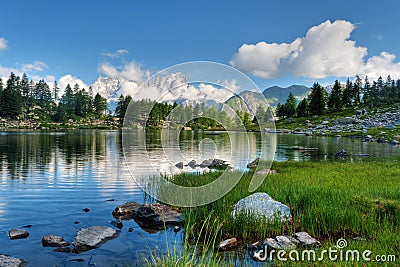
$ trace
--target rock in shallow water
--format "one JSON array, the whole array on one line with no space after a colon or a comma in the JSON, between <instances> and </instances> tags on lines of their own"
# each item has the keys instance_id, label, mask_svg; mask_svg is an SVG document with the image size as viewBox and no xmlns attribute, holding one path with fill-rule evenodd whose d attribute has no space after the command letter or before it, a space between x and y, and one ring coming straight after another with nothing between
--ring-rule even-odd
<instances>
[{"instance_id":1,"label":"rock in shallow water","mask_svg":"<svg viewBox=\"0 0 400 267\"><path fill-rule=\"evenodd\" d=\"M0 266L3 267L23 267L27 265L27 263L25 260L21 259L20 259L6 255L0 254Z\"/></svg>"},{"instance_id":2,"label":"rock in shallow water","mask_svg":"<svg viewBox=\"0 0 400 267\"><path fill-rule=\"evenodd\" d=\"M234 218L239 214L243 213L247 215L262 216L268 221L273 220L276 218L280 218L281 221L288 221L291 217L290 208L287 206L271 198L268 194L264 193L255 193L251 195L238 201L233 207L232 215Z\"/></svg>"},{"instance_id":3,"label":"rock in shallow water","mask_svg":"<svg viewBox=\"0 0 400 267\"><path fill-rule=\"evenodd\" d=\"M29 236L29 232L28 231L16 228L11 229L8 233L9 237L13 240L14 239L18 239L27 238Z\"/></svg>"},{"instance_id":4,"label":"rock in shallow water","mask_svg":"<svg viewBox=\"0 0 400 267\"><path fill-rule=\"evenodd\" d=\"M73 252L78 253L93 249L99 247L106 242L117 237L118 237L120 231L118 231L110 227L100 226L91 226L93 227L83 228L78 231L76 236L73 242L75 248Z\"/></svg>"},{"instance_id":5,"label":"rock in shallow water","mask_svg":"<svg viewBox=\"0 0 400 267\"><path fill-rule=\"evenodd\" d=\"M116 207L112 213L114 217L120 217L123 219L134 219L145 231L152 232L156 232L164 228L164 226L171 226L180 225L182 221L182 214L181 212L166 205L158 203L148 204L141 205L135 202L129 202L125 204L117 207Z\"/></svg>"},{"instance_id":6,"label":"rock in shallow water","mask_svg":"<svg viewBox=\"0 0 400 267\"><path fill-rule=\"evenodd\" d=\"M52 235L47 235L49 236L44 236L42 239L42 245L45 247L65 247L70 245L70 243L65 241L63 237Z\"/></svg>"},{"instance_id":7,"label":"rock in shallow water","mask_svg":"<svg viewBox=\"0 0 400 267\"><path fill-rule=\"evenodd\" d=\"M299 232L295 234L295 237L302 245L307 246L319 245L320 242L316 240L316 239L312 237L306 232Z\"/></svg>"}]
</instances>

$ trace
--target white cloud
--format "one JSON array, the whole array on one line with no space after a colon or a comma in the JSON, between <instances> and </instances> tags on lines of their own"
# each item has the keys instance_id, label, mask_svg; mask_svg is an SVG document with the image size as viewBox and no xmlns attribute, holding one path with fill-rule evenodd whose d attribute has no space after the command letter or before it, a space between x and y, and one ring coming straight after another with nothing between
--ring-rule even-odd
<instances>
[{"instance_id":1,"label":"white cloud","mask_svg":"<svg viewBox=\"0 0 400 267\"><path fill-rule=\"evenodd\" d=\"M21 65L21 71L26 72L40 72L44 71L45 68L48 68L48 65L46 63L39 61L35 61L34 63L24 64Z\"/></svg>"},{"instance_id":2,"label":"white cloud","mask_svg":"<svg viewBox=\"0 0 400 267\"><path fill-rule=\"evenodd\" d=\"M396 56L383 51L380 55L366 58L368 48L356 45L355 41L349 39L352 32L356 26L348 21L338 20L332 22L328 20L309 29L305 37L297 38L291 43L270 44L265 42L260 42L256 44L243 44L231 59L230 64L242 71L258 77L265 78L279 77L287 73L292 73L296 76L315 79L323 78L332 76L343 77L352 77L358 74L361 76L368 75L374 79L380 75L384 76L390 74L394 76L400 76L400 64L394 62Z\"/></svg>"},{"instance_id":3,"label":"white cloud","mask_svg":"<svg viewBox=\"0 0 400 267\"><path fill-rule=\"evenodd\" d=\"M70 75L72 74L68 74L63 76L58 80L58 85L60 89L59 96L61 96L64 92L65 88L69 83L72 88L76 84L78 84L81 89L84 88L87 90L89 89L89 86L80 79L75 76ZM47 76L50 77L52 76Z\"/></svg>"},{"instance_id":4,"label":"white cloud","mask_svg":"<svg viewBox=\"0 0 400 267\"><path fill-rule=\"evenodd\" d=\"M123 78L129 80L129 81L142 82L147 79L150 75L150 73L148 70L144 70L142 69L140 64L139 64L134 61L132 61L127 63L122 66L117 66L117 67L108 62L100 64L99 69L98 71L103 74L107 76L112 77Z\"/></svg>"},{"instance_id":5,"label":"white cloud","mask_svg":"<svg viewBox=\"0 0 400 267\"><path fill-rule=\"evenodd\" d=\"M100 54L103 56L104 56L112 58L118 58L124 55L125 54L129 53L129 51L125 49L120 49L113 52L111 52L107 51Z\"/></svg>"},{"instance_id":6,"label":"white cloud","mask_svg":"<svg viewBox=\"0 0 400 267\"><path fill-rule=\"evenodd\" d=\"M0 50L4 50L8 48L8 44L7 44L8 42L5 38L1 37L0 38Z\"/></svg>"},{"instance_id":7,"label":"white cloud","mask_svg":"<svg viewBox=\"0 0 400 267\"><path fill-rule=\"evenodd\" d=\"M400 62L395 62L396 55L385 52L382 52L380 55L369 58L365 64L362 69L363 76L367 74L369 78L374 80L381 76L385 78L387 75L391 75L392 78L400 78Z\"/></svg>"}]
</instances>

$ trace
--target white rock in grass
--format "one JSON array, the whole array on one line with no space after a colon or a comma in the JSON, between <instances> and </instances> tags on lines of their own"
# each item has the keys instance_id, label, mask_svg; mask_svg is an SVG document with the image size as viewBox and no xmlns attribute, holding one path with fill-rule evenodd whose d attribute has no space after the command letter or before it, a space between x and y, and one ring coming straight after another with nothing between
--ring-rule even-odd
<instances>
[{"instance_id":1,"label":"white rock in grass","mask_svg":"<svg viewBox=\"0 0 400 267\"><path fill-rule=\"evenodd\" d=\"M249 215L260 216L264 217L268 221L272 221L276 218L280 218L282 222L289 220L291 217L290 208L287 206L271 198L268 194L264 193L255 193L251 195L238 201L233 207L232 214L233 218L242 213Z\"/></svg>"}]
</instances>

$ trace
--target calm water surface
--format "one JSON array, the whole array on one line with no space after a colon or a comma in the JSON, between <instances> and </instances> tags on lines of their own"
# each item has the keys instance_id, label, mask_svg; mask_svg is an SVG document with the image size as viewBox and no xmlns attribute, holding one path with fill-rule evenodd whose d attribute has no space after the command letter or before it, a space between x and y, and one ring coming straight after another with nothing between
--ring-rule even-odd
<instances>
[{"instance_id":1,"label":"calm water surface","mask_svg":"<svg viewBox=\"0 0 400 267\"><path fill-rule=\"evenodd\" d=\"M26 259L30 266L88 266L89 260L100 266L141 266L142 259L149 256L149 250L165 251L167 245L180 244L183 233L169 230L151 234L144 231L132 220L126 221L119 237L104 244L101 248L78 254L53 253L53 248L41 247L41 237L51 234L63 236L67 241L72 241L77 232L80 228L98 225L111 226L112 217L111 212L118 205L131 201L142 203L151 201L135 183L126 165L121 140L121 133L117 131L73 130L61 132L17 131L0 132L0 254L6 254ZM246 137L244 133L233 133L231 143L227 134L209 135L204 133L184 132L179 139L180 157L165 157L169 149L177 149L161 143L159 132L149 132L145 135L146 145L145 151L133 142L126 154L133 175L146 175L149 171L140 163L144 160L152 160L157 172L171 174L181 171L174 167L178 158L194 159L199 160L214 156L229 161L234 168L244 169L249 160L262 155L259 133L253 133ZM356 162L366 160L374 160L399 155L400 149L387 144L363 143L359 139L311 137L290 135L275 135L264 138L265 146L269 150L276 141L275 160L340 160L333 155L343 147L351 156L344 161ZM26 239L10 240L7 235L8 229L32 225L28 230L31 235ZM294 146L315 147L320 150L305 153L288 149ZM230 151L243 143L248 151ZM370 154L370 157L362 157L357 154ZM70 261L79 258L86 262ZM90 212L84 213L83 208L89 208ZM133 228L134 232L128 233L129 227Z\"/></svg>"}]
</instances>

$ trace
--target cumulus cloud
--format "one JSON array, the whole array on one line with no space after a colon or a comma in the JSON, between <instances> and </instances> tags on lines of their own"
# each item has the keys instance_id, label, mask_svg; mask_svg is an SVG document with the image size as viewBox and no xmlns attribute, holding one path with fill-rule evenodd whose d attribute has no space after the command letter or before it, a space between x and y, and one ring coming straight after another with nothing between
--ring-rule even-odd
<instances>
[{"instance_id":1,"label":"cumulus cloud","mask_svg":"<svg viewBox=\"0 0 400 267\"><path fill-rule=\"evenodd\" d=\"M125 54L129 53L129 51L125 49L120 49L113 52L111 52L107 51L100 54L103 56L104 56L112 58L118 58L124 55Z\"/></svg>"},{"instance_id":2,"label":"cumulus cloud","mask_svg":"<svg viewBox=\"0 0 400 267\"><path fill-rule=\"evenodd\" d=\"M70 75L72 74L68 74L63 76L58 80L58 85L60 89L59 95L61 96L64 92L65 88L69 83L72 88L75 84L78 84L81 89L84 88L87 90L89 89L89 86L80 79L75 76Z\"/></svg>"},{"instance_id":3,"label":"cumulus cloud","mask_svg":"<svg viewBox=\"0 0 400 267\"><path fill-rule=\"evenodd\" d=\"M46 63L39 61L35 61L34 63L24 64L21 65L21 71L26 72L40 72L44 71L45 68L48 68L48 65Z\"/></svg>"},{"instance_id":4,"label":"cumulus cloud","mask_svg":"<svg viewBox=\"0 0 400 267\"><path fill-rule=\"evenodd\" d=\"M135 62L136 61L132 61L127 63L122 66L115 66L110 63L107 62L100 64L98 71L102 74L111 77L121 78L132 81L141 82L148 78L150 76L150 72L147 70L142 69L141 65Z\"/></svg>"},{"instance_id":5,"label":"cumulus cloud","mask_svg":"<svg viewBox=\"0 0 400 267\"><path fill-rule=\"evenodd\" d=\"M356 45L355 41L349 39L352 32L356 26L348 21L338 20L332 22L328 20L320 24L309 29L305 37L297 38L291 43L272 43L260 42L256 44L243 44L234 55L230 62L231 65L246 73L263 78L271 78L278 77L287 73L292 73L296 76L317 79L331 76L346 77L351 77L357 74L362 75L369 75L372 79L380 75L386 75L391 73L400 75L399 64L394 62L395 56L386 52L381 53L379 56L374 56L366 59L368 48Z\"/></svg>"},{"instance_id":6,"label":"cumulus cloud","mask_svg":"<svg viewBox=\"0 0 400 267\"><path fill-rule=\"evenodd\" d=\"M4 50L8 48L8 44L6 43L8 43L6 39L2 37L0 37L0 50Z\"/></svg>"}]
</instances>

